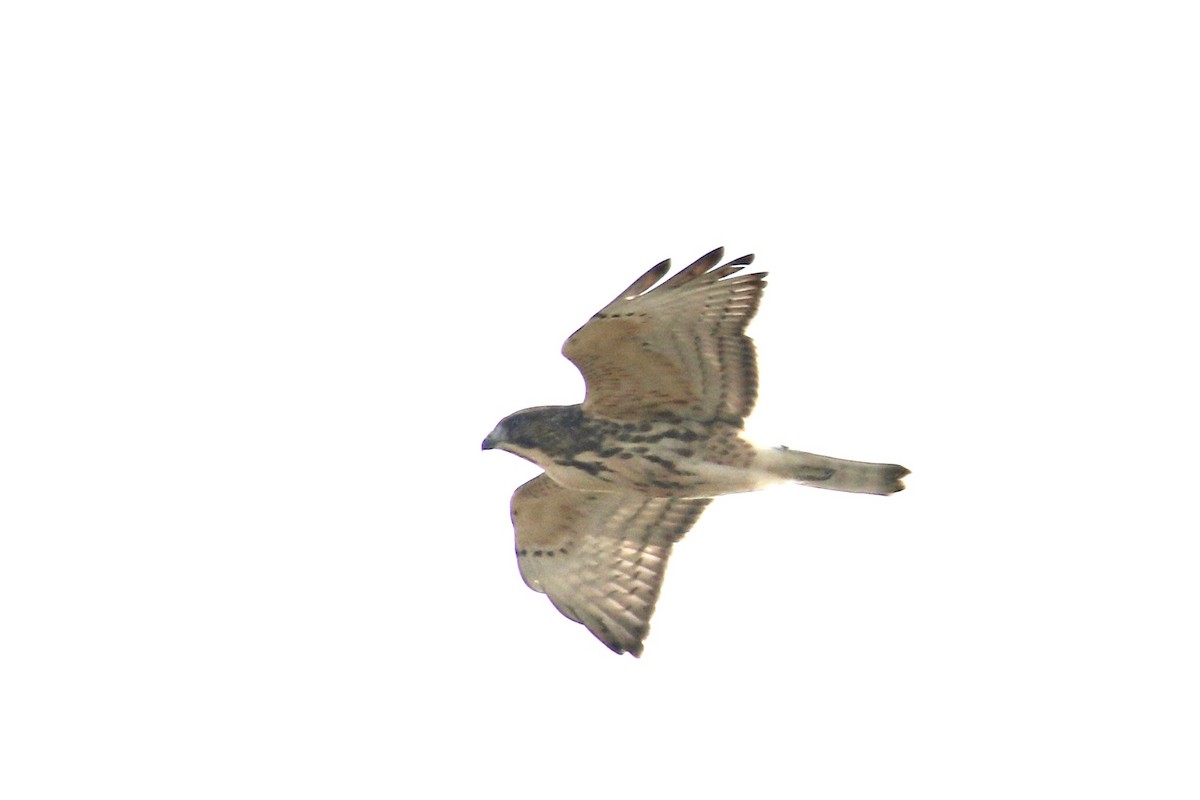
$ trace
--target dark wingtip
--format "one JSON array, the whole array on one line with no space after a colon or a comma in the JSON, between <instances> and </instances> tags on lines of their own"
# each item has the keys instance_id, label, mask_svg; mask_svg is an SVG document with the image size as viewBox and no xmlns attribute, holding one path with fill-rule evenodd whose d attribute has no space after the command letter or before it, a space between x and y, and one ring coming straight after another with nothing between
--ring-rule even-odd
<instances>
[{"instance_id":1,"label":"dark wingtip","mask_svg":"<svg viewBox=\"0 0 1200 800\"><path fill-rule=\"evenodd\" d=\"M677 287L690 282L702 276L706 276L721 260L724 251L723 247L719 247L701 257L669 279L662 287ZM714 272L720 272L719 268Z\"/></svg>"},{"instance_id":2,"label":"dark wingtip","mask_svg":"<svg viewBox=\"0 0 1200 800\"><path fill-rule=\"evenodd\" d=\"M611 302L610 304L635 297L651 289L669 270L672 261L668 258L658 263L641 276Z\"/></svg>"},{"instance_id":3,"label":"dark wingtip","mask_svg":"<svg viewBox=\"0 0 1200 800\"><path fill-rule=\"evenodd\" d=\"M698 273L702 274L719 264L724 254L724 249L722 245L713 250L696 260L688 269L689 272Z\"/></svg>"},{"instance_id":4,"label":"dark wingtip","mask_svg":"<svg viewBox=\"0 0 1200 800\"><path fill-rule=\"evenodd\" d=\"M753 253L742 256L727 263L723 266L745 266L753 263L756 256Z\"/></svg>"}]
</instances>

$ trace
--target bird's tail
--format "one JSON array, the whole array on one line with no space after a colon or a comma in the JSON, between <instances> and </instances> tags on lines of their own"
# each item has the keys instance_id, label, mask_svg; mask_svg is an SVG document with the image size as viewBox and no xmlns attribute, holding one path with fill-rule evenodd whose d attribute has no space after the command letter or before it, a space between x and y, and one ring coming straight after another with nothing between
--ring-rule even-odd
<instances>
[{"instance_id":1,"label":"bird's tail","mask_svg":"<svg viewBox=\"0 0 1200 800\"><path fill-rule=\"evenodd\" d=\"M781 448L759 451L758 466L778 478L811 486L839 491L887 495L901 491L905 488L902 478L909 474L909 470L899 465L862 462L840 459Z\"/></svg>"}]
</instances>

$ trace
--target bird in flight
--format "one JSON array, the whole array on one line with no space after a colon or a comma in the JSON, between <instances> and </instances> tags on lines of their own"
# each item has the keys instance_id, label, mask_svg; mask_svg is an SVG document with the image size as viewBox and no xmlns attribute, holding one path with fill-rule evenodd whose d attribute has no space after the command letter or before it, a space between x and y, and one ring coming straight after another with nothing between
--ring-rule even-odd
<instances>
[{"instance_id":1,"label":"bird in flight","mask_svg":"<svg viewBox=\"0 0 1200 800\"><path fill-rule=\"evenodd\" d=\"M561 351L585 377L586 389L583 404L529 408L504 417L482 443L482 448L508 451L541 467L545 472L516 489L510 505L519 569L528 587L546 594L562 615L582 624L614 653L641 654L672 546L692 527L713 497L789 482L839 491L886 495L901 491L907 469L898 465L850 461L787 449L757 447L742 437L743 423L757 397L757 368L753 341L743 333L757 310L765 284L765 273L737 274L755 258L749 254L720 265L724 248L717 248L660 284L670 267L669 259L651 268L567 339Z\"/></svg>"}]
</instances>

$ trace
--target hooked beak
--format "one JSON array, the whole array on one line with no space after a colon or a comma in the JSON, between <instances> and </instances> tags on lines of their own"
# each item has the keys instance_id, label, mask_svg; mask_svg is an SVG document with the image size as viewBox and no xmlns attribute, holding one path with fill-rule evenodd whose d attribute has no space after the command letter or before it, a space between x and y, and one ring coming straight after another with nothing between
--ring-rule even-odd
<instances>
[{"instance_id":1,"label":"hooked beak","mask_svg":"<svg viewBox=\"0 0 1200 800\"><path fill-rule=\"evenodd\" d=\"M497 449L505 440L505 427L502 422L496 426L487 436L483 441L482 446L482 450L486 450Z\"/></svg>"}]
</instances>

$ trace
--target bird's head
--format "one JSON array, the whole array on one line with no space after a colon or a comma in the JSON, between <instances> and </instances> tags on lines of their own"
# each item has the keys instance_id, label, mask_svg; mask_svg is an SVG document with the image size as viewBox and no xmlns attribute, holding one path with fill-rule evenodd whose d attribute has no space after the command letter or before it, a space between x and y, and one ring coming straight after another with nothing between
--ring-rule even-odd
<instances>
[{"instance_id":1,"label":"bird's head","mask_svg":"<svg viewBox=\"0 0 1200 800\"><path fill-rule=\"evenodd\" d=\"M572 435L578 414L578 406L550 406L526 409L512 414L502 419L482 442L482 450L500 449L537 462L539 456L547 452L555 452L562 447L561 440Z\"/></svg>"}]
</instances>

